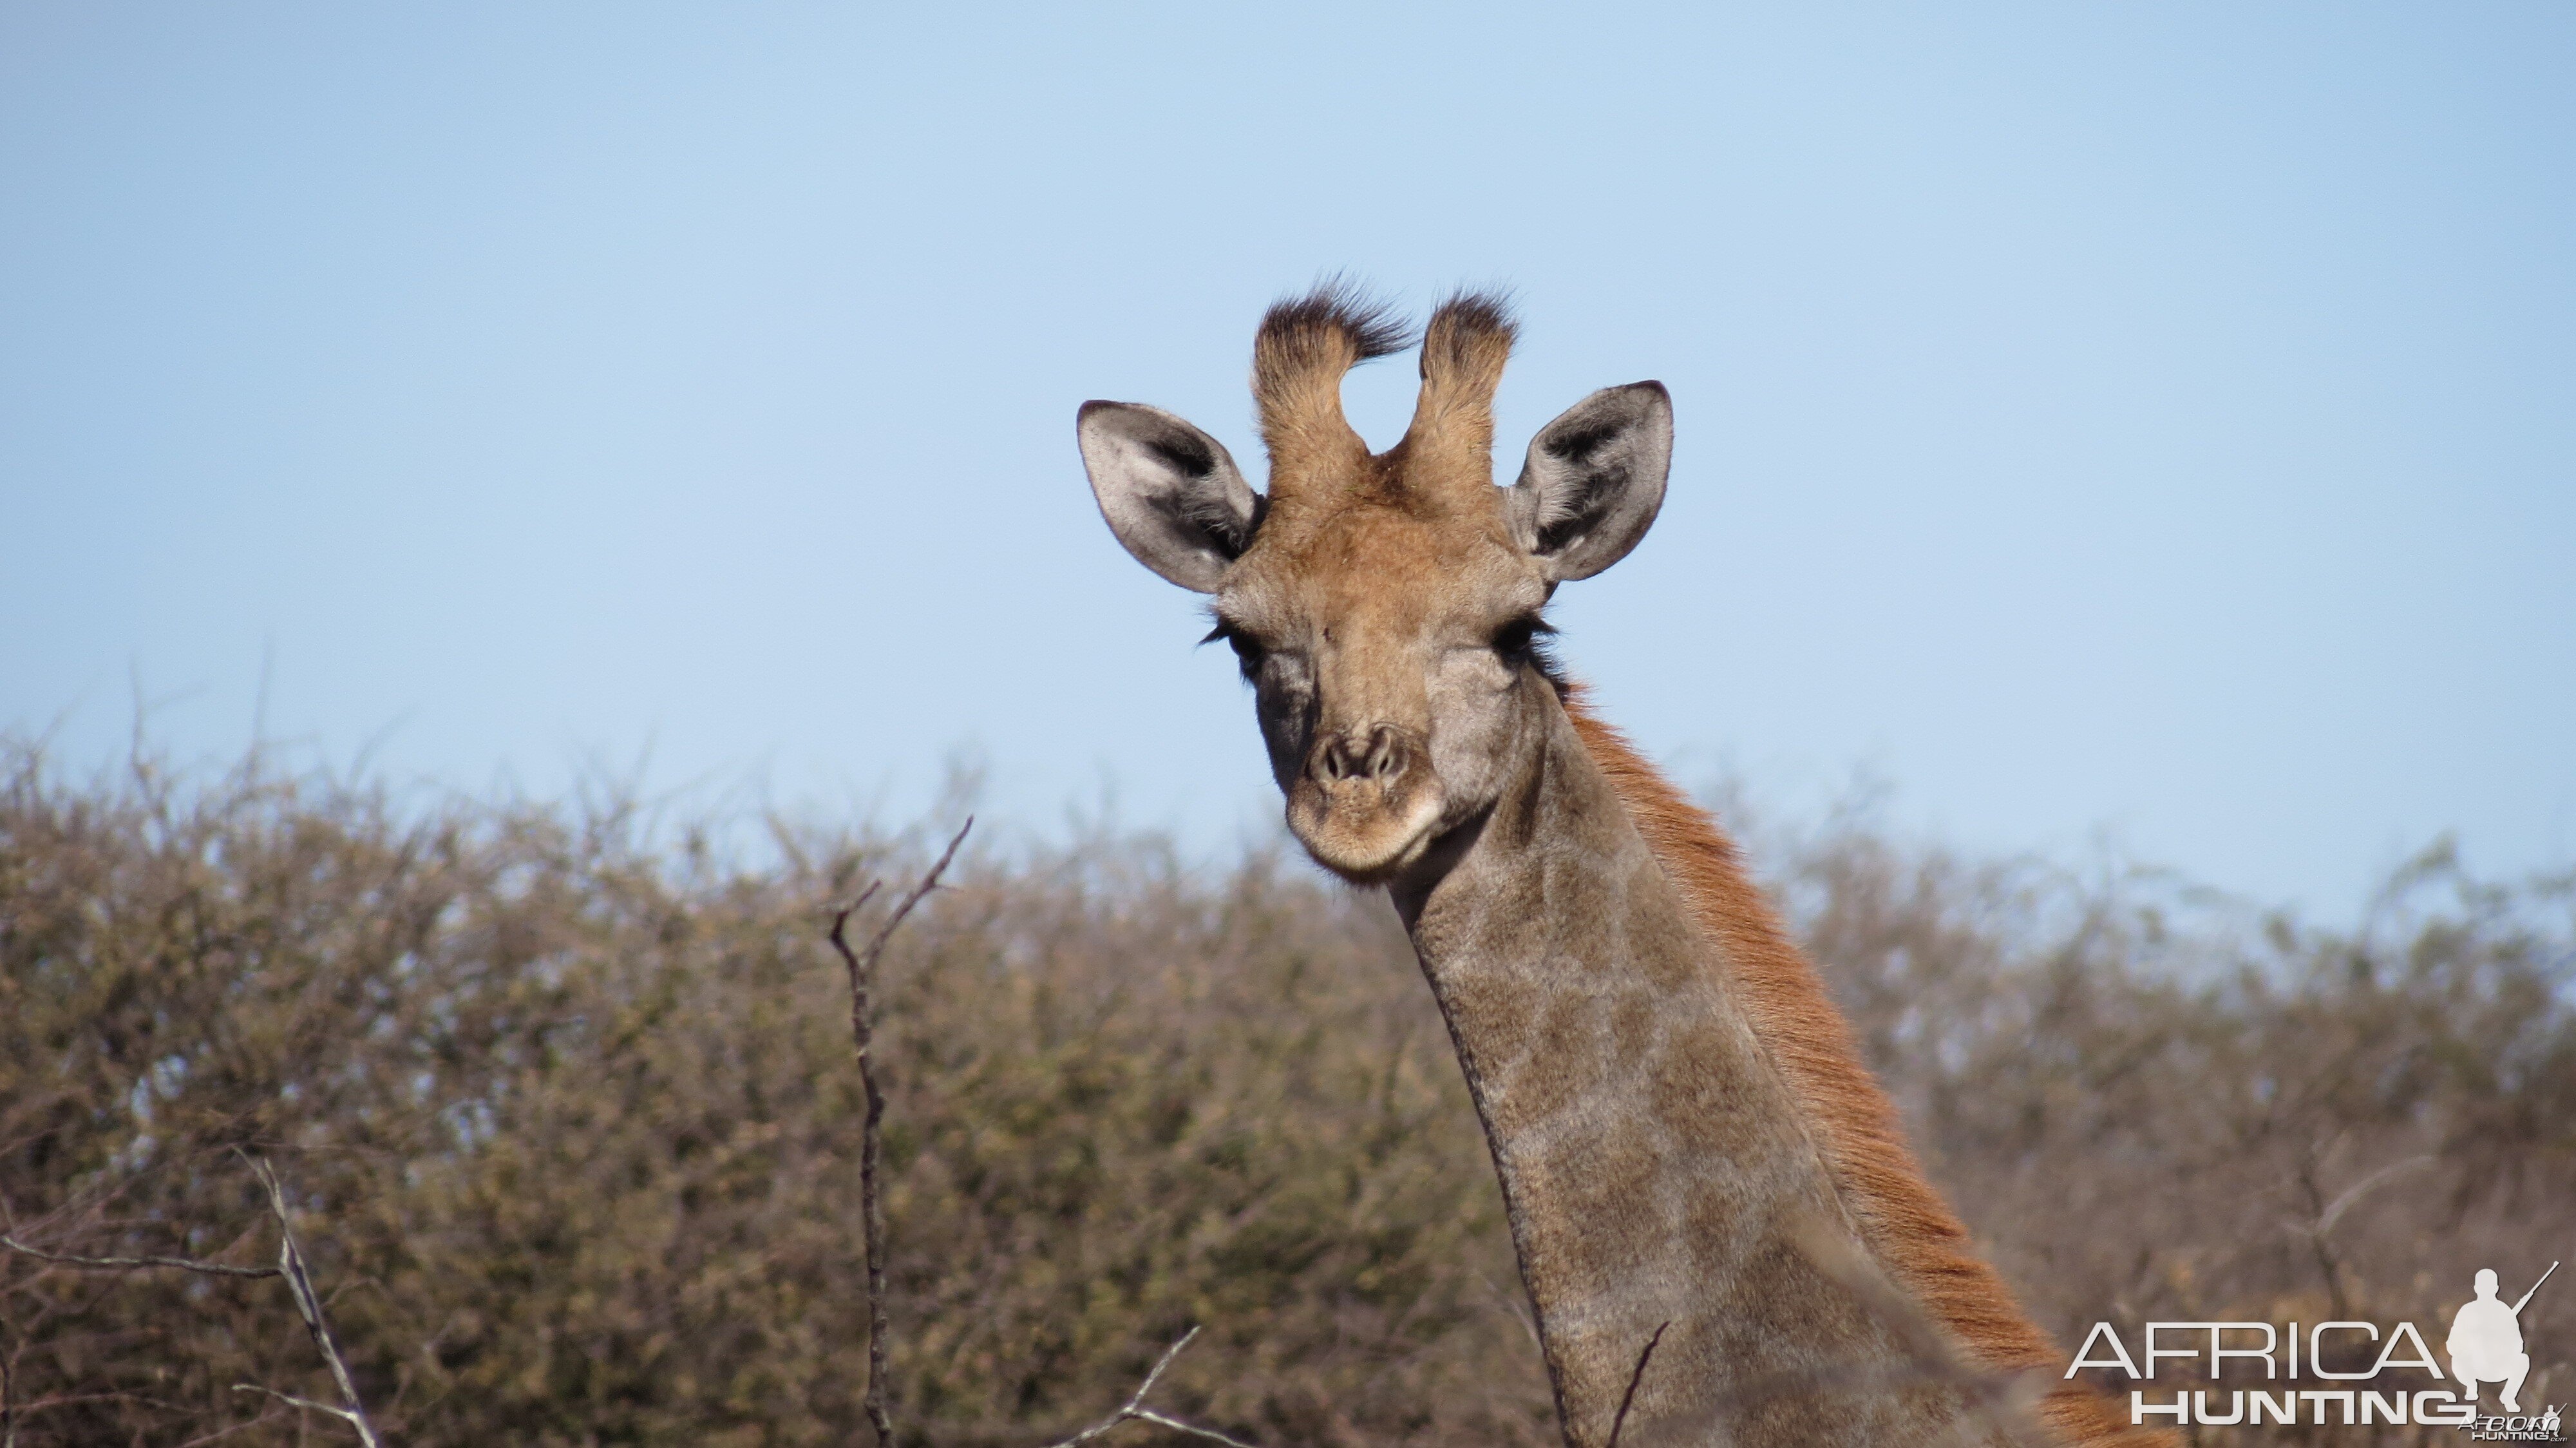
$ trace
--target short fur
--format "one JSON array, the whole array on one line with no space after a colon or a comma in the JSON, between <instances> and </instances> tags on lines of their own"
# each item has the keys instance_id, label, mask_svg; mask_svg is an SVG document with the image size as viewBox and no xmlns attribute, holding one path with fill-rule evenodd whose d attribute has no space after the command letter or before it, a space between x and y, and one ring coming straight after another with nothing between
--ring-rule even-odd
<instances>
[{"instance_id":1,"label":"short fur","mask_svg":"<svg viewBox=\"0 0 2576 1448\"><path fill-rule=\"evenodd\" d=\"M1518 329L1501 294L1461 291L1436 308L1425 332L1421 353L1422 385L1409 431L1393 454L1408 489L1481 502L1490 485L1493 436L1492 404Z\"/></svg>"},{"instance_id":2,"label":"short fur","mask_svg":"<svg viewBox=\"0 0 2576 1448\"><path fill-rule=\"evenodd\" d=\"M1341 414L1342 374L1401 338L1386 314L1338 283L1272 309L1255 344L1254 389L1272 461L1268 512L1249 501L1217 442L1169 444L1181 420L1137 404L1087 403L1080 422L1086 465L1112 531L1149 568L1204 593L1243 666L1292 830L1316 860L1355 883L1387 885L1451 1031L1495 1162L1569 1446L1599 1448L1633 1397L1632 1438L1778 1447L1905 1440L1959 1425L1957 1389L1922 1382L1875 1393L1775 1393L1755 1407L1730 1395L1770 1374L1898 1370L1914 1356L1800 1238L1812 1228L1861 1251L1977 1365L2045 1369L2057 1360L1916 1165L1840 1014L1715 825L1589 712L1529 647L1551 589L1616 564L1652 525L1669 475L1673 414L1667 390L1649 381L1596 391L1540 431L1514 487L1492 487L1492 403L1516 330L1499 297L1460 293L1434 312L1424 338L1422 395L1403 441L1373 457ZM2042 1409L2056 1435L2085 1446L2166 1444L2078 1385L2057 1384ZM1654 1374L1631 1379L1640 1344L1660 1341Z\"/></svg>"},{"instance_id":3,"label":"short fur","mask_svg":"<svg viewBox=\"0 0 2576 1448\"><path fill-rule=\"evenodd\" d=\"M1894 1107L1860 1057L1845 1019L1767 898L1748 877L1733 839L1636 751L1618 730L1589 712L1580 685L1558 679L1559 695L1589 754L1604 771L1652 850L1734 970L1758 1036L1803 1103L1841 1190L1879 1260L1986 1368L2057 1370L2062 1357L2050 1339L2028 1320L1999 1276L1976 1254L1960 1221L1924 1175L1904 1139ZM2057 1383L2041 1408L2050 1429L2072 1442L2087 1445L2171 1445L2169 1433L2131 1427L2111 1401L2078 1382Z\"/></svg>"},{"instance_id":4,"label":"short fur","mask_svg":"<svg viewBox=\"0 0 2576 1448\"><path fill-rule=\"evenodd\" d=\"M1411 332L1388 303L1371 298L1355 284L1335 276L1303 295L1284 299L1268 309L1255 337L1252 385L1262 436L1272 459L1270 502L1293 506L1301 490L1322 486L1369 458L1366 446L1346 420L1339 397L1342 379L1355 365L1402 350L1412 342Z\"/></svg>"}]
</instances>

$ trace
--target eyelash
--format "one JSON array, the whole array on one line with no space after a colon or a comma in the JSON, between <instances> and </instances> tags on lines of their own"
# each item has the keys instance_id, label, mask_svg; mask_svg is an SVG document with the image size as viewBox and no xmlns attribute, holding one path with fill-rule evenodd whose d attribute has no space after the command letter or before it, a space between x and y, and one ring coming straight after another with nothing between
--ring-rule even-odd
<instances>
[{"instance_id":1,"label":"eyelash","mask_svg":"<svg viewBox=\"0 0 2576 1448\"><path fill-rule=\"evenodd\" d=\"M1223 639L1236 654L1240 673L1247 682L1252 682L1265 652L1260 645L1221 619L1210 632L1200 640L1202 644Z\"/></svg>"},{"instance_id":2,"label":"eyelash","mask_svg":"<svg viewBox=\"0 0 2576 1448\"><path fill-rule=\"evenodd\" d=\"M1529 615L1512 621L1498 630L1492 641L1493 649L1508 660L1523 661L1534 658L1541 646L1540 640L1557 632L1537 615Z\"/></svg>"},{"instance_id":3,"label":"eyelash","mask_svg":"<svg viewBox=\"0 0 2576 1448\"><path fill-rule=\"evenodd\" d=\"M1528 615L1506 623L1494 636L1490 645L1499 656L1516 663L1535 660L1543 648L1542 640L1558 632L1537 615ZM1219 621L1200 642L1225 641L1236 654L1239 670L1246 681L1253 681L1266 652L1258 643L1227 622Z\"/></svg>"}]
</instances>

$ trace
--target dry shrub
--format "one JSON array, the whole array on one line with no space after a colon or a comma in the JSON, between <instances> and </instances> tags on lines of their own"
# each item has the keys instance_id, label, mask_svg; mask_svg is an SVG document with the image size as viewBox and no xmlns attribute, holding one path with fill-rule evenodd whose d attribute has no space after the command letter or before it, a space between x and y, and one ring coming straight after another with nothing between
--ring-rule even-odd
<instances>
[{"instance_id":1,"label":"dry shrub","mask_svg":"<svg viewBox=\"0 0 2576 1448\"><path fill-rule=\"evenodd\" d=\"M1848 820L1780 852L1795 863L1782 887L1934 1171L2028 1305L2069 1350L2099 1321L2112 1321L2135 1357L2145 1322L2413 1322L2447 1371L2443 1334L2481 1267L2498 1269L2510 1301L2558 1257L2576 1263L2576 880L2504 889L2470 879L2445 843L2396 872L2353 930L2314 930L2151 874L2078 879L2038 862L1972 864L1937 848L1903 848ZM2576 1297L2562 1272L2522 1315L2532 1367L2523 1406L2576 1397ZM2457 1428L2305 1425L2199 1429L2210 1443L2451 1443ZM2211 1409L2224 1414L2233 1388L2285 1388L2240 1361L2216 1384L2202 1362L2167 1362L2152 1385L2097 1374L2116 1393L2217 1389ZM2401 1374L2410 1388L2457 1385Z\"/></svg>"},{"instance_id":2,"label":"dry shrub","mask_svg":"<svg viewBox=\"0 0 2576 1448\"><path fill-rule=\"evenodd\" d=\"M60 1251L264 1259L271 1239L234 1145L270 1152L292 1185L335 1325L387 1437L403 1443L803 1443L847 1440L856 1428L866 1340L856 1176L860 1111L843 980L817 907L918 859L906 840L779 834L771 867L728 871L702 850L655 851L634 811L456 803L403 813L373 791L244 773L220 783L59 782L22 754L0 796L0 1189L16 1236ZM1098 840L1067 851L968 858L887 955L879 1043L887 1085L897 1405L921 1442L1019 1442L1099 1416L1187 1324L1207 1325L1156 1401L1277 1441L1543 1442L1552 1429L1486 1158L1441 1028L1386 912L1264 854L1204 879L1145 841ZM24 1444L177 1441L259 1412L231 1383L323 1391L311 1350L277 1283L71 1272L0 1252L0 1352L12 1357Z\"/></svg>"},{"instance_id":3,"label":"dry shrub","mask_svg":"<svg viewBox=\"0 0 2576 1448\"><path fill-rule=\"evenodd\" d=\"M308 1250L377 1421L395 1443L805 1443L856 1439L866 1340L855 1176L860 1113L840 969L822 939L823 905L921 862L920 839L777 829L761 851L719 851L620 805L394 804L375 788L260 772L67 781L21 748L0 780L0 1205L14 1234L52 1249L264 1260L273 1242L235 1145L269 1152L295 1190ZM1106 1411L1183 1326L1207 1325L1157 1401L1267 1443L1542 1444L1556 1438L1488 1163L1441 1026L1387 909L1261 850L1222 870L1187 870L1150 839L971 853L887 956L878 1043L888 1084L897 1419L920 1444L1026 1444ZM1782 886L1915 1126L1926 1158L2038 1312L2070 1342L2090 1321L2323 1315L2444 1321L2474 1269L2576 1253L2576 1041L2564 892L2490 890L2433 857L2395 885L2368 930L2342 936L2218 910L2176 915L2170 893L1957 860L1848 827L1779 848ZM278 1283L75 1272L0 1252L0 1338L23 1444L178 1443L271 1414L229 1442L331 1441L340 1430L228 1392L236 1381L319 1391L312 1353ZM2576 1385L2576 1285L2532 1307L2533 1395ZM2323 1231L2335 1199L2390 1168Z\"/></svg>"}]
</instances>

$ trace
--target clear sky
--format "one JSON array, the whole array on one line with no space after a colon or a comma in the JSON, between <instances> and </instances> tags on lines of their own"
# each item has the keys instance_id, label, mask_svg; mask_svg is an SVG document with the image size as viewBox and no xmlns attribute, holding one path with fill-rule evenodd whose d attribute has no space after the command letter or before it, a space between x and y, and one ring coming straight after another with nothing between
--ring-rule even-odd
<instances>
[{"instance_id":1,"label":"clear sky","mask_svg":"<svg viewBox=\"0 0 2576 1448\"><path fill-rule=\"evenodd\" d=\"M2345 916L2380 870L2443 829L2499 874L2576 863L2576 10L2547 3L1170 7L21 4L0 8L0 722L79 764L125 749L139 680L160 740L189 757L233 756L250 740L265 665L267 734L343 765L365 749L393 777L552 792L601 759L670 788L901 817L926 807L956 750L985 760L991 808L1034 829L1100 806L1217 849L1276 818L1246 699L1188 596L1128 561L1092 511L1071 434L1083 398L1150 400L1206 425L1258 472L1243 376L1260 308L1332 268L1422 305L1461 280L1515 286L1527 327L1499 406L1506 478L1530 432L1591 388L1654 376L1676 395L1680 444L1663 520L1626 563L1558 596L1565 654L1613 715L1691 783L1739 773L1757 796L1808 809L1866 774L1891 786L1896 820L1982 849L2080 851L2098 836L2226 887ZM1412 367L1400 359L1354 375L1349 409L1379 446L1401 431Z\"/></svg>"}]
</instances>

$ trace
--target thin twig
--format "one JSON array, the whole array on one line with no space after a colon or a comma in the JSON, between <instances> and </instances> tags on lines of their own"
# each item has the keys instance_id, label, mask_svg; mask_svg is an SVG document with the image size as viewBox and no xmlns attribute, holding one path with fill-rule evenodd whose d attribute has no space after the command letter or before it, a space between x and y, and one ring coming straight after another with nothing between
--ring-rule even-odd
<instances>
[{"instance_id":1,"label":"thin twig","mask_svg":"<svg viewBox=\"0 0 2576 1448\"><path fill-rule=\"evenodd\" d=\"M277 1415L272 1411L263 1411L259 1416L230 1425L182 1442L176 1448L199 1448L271 1422Z\"/></svg>"},{"instance_id":2,"label":"thin twig","mask_svg":"<svg viewBox=\"0 0 2576 1448\"><path fill-rule=\"evenodd\" d=\"M1175 1431L1227 1445L1231 1448L1251 1448L1255 1446L1218 1431L1174 1418L1146 1406L1144 1401L1160 1377L1178 1355L1197 1335L1200 1329L1193 1325L1163 1353L1131 1396L1112 1414L1080 1432L1051 1444L1046 1448L1071 1448L1099 1437L1127 1421L1146 1421Z\"/></svg>"},{"instance_id":3,"label":"thin twig","mask_svg":"<svg viewBox=\"0 0 2576 1448\"><path fill-rule=\"evenodd\" d=\"M2404 1172L2436 1164L2437 1158L2431 1155L2417 1155L2391 1164L2372 1173L2338 1195L2309 1230L2317 1236L2332 1231L2341 1217L2364 1196L2387 1181Z\"/></svg>"},{"instance_id":4,"label":"thin twig","mask_svg":"<svg viewBox=\"0 0 2576 1448\"><path fill-rule=\"evenodd\" d=\"M1647 1341L1639 1355L1614 1417L1606 1448L1617 1448L1626 1421L1648 1364L1663 1334L1671 1325L1669 1318L1657 1328Z\"/></svg>"},{"instance_id":5,"label":"thin twig","mask_svg":"<svg viewBox=\"0 0 2576 1448\"><path fill-rule=\"evenodd\" d=\"M845 963L852 994L851 1023L865 1106L861 1151L861 1186L869 1319L868 1373L863 1406L881 1448L893 1448L893 1431L886 1401L889 1326L886 1303L887 1254L881 1192L882 1120L886 1103L873 1071L872 993L876 966L892 935L914 909L935 888L975 823L970 815L937 860L896 904L862 951L852 952L845 931L850 916L876 894L882 881L871 882L853 902L835 911L828 938Z\"/></svg>"},{"instance_id":6,"label":"thin twig","mask_svg":"<svg viewBox=\"0 0 2576 1448\"><path fill-rule=\"evenodd\" d=\"M329 1331L304 1258L294 1236L290 1215L279 1179L267 1161L236 1150L264 1188L280 1230L279 1264L274 1267L245 1267L166 1256L94 1257L49 1252L0 1233L0 1246L46 1262L85 1270L126 1271L168 1268L218 1276L285 1279L296 1307L330 1372L346 1406L336 1407L251 1384L236 1385L234 1390L261 1393L293 1405L330 1414L349 1423L366 1448L382 1448L366 1416L348 1367ZM0 1358L0 1448L15 1448L17 1421L22 1415L14 1403L14 1363ZM28 1405L29 1410L54 1404L52 1399Z\"/></svg>"},{"instance_id":7,"label":"thin twig","mask_svg":"<svg viewBox=\"0 0 2576 1448\"><path fill-rule=\"evenodd\" d=\"M1136 1420L1148 1422L1182 1433L1227 1445L1231 1448L1255 1448L1251 1444L1218 1431L1171 1417L1149 1408L1139 1407L1126 1415Z\"/></svg>"},{"instance_id":8,"label":"thin twig","mask_svg":"<svg viewBox=\"0 0 2576 1448\"><path fill-rule=\"evenodd\" d=\"M365 1419L357 1413L316 1401L253 1384L235 1384L233 1391L264 1394L296 1407L320 1412L338 1417L350 1423L371 1443L375 1441Z\"/></svg>"},{"instance_id":9,"label":"thin twig","mask_svg":"<svg viewBox=\"0 0 2576 1448\"><path fill-rule=\"evenodd\" d=\"M250 1278L276 1277L282 1275L279 1268L234 1266L173 1257L152 1256L138 1257L90 1257L55 1253L32 1247L5 1234L0 1234L0 1245L28 1256L61 1265L90 1270L132 1270L150 1268L172 1268L206 1274Z\"/></svg>"},{"instance_id":10,"label":"thin twig","mask_svg":"<svg viewBox=\"0 0 2576 1448\"><path fill-rule=\"evenodd\" d=\"M867 1290L870 1325L869 1362L864 1407L880 1448L892 1448L893 1431L886 1399L889 1332L886 1303L886 1248L881 1186L882 1122L886 1102L873 1070L873 993L876 967L890 939L918 904L935 889L974 825L970 816L934 863L896 903L864 948L854 952L847 940L848 919L877 894L882 881L871 881L852 902L835 910L827 937L844 962L851 989L851 1026L865 1103L861 1153L861 1190L867 1264ZM1109 1417L1049 1448L1069 1448L1087 1442L1128 1421L1142 1421L1233 1448L1256 1448L1225 1433L1177 1419L1148 1406L1145 1401L1160 1377L1200 1330L1193 1325L1161 1355L1132 1395Z\"/></svg>"},{"instance_id":11,"label":"thin twig","mask_svg":"<svg viewBox=\"0 0 2576 1448\"><path fill-rule=\"evenodd\" d=\"M262 1392L300 1406L318 1408L348 1421L366 1448L380 1448L379 1440L365 1415L354 1381L326 1324L302 1254L293 1234L289 1210L278 1177L265 1159L242 1154L265 1190L280 1230L280 1272L286 1279L296 1306L316 1346L324 1358L345 1406L337 1409L252 1385L237 1385L235 1389Z\"/></svg>"}]
</instances>

